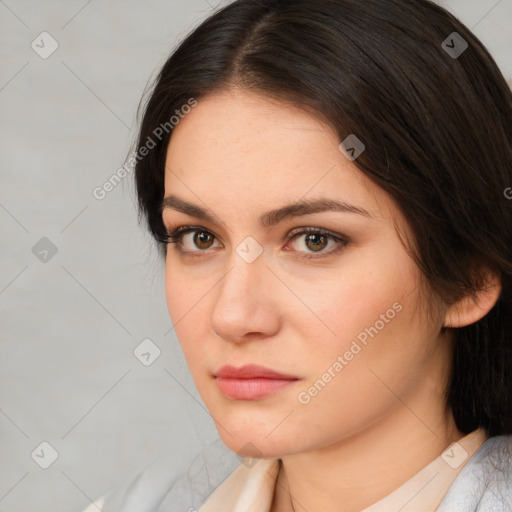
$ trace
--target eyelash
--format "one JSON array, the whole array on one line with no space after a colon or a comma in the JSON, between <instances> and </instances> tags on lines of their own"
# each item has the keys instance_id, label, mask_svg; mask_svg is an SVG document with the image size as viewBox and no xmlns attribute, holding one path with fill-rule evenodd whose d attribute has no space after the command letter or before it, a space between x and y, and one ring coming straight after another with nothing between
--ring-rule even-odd
<instances>
[{"instance_id":1,"label":"eyelash","mask_svg":"<svg viewBox=\"0 0 512 512\"><path fill-rule=\"evenodd\" d=\"M296 238L301 235L308 234L317 234L325 236L330 239L334 240L339 246L326 252L312 253L302 256L307 259L317 259L333 255L344 248L349 243L348 240L328 231L312 227L308 227L292 234L288 241L288 242ZM195 226L180 226L170 233L166 232L163 237L159 237L158 240L165 244L176 244L176 250L183 254L189 255L191 253L202 253L206 252L205 250L191 251L184 251L182 248L182 239L185 234L192 232L204 232L216 238L211 232L201 227Z\"/></svg>"}]
</instances>

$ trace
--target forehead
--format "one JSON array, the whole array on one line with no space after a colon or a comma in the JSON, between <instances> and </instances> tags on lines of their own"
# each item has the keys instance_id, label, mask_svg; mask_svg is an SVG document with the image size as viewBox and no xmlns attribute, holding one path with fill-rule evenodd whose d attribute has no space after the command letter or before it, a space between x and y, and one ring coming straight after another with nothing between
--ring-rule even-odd
<instances>
[{"instance_id":1,"label":"forehead","mask_svg":"<svg viewBox=\"0 0 512 512\"><path fill-rule=\"evenodd\" d=\"M232 89L213 94L199 100L197 106L179 122L173 131L168 151L173 151L176 142L183 143L184 139L206 149L213 149L220 155L244 152L249 156L256 152L261 158L275 149L280 147L282 153L289 148L296 154L303 154L310 149L316 151L314 147L322 139L324 144L338 145L337 137L332 127L318 118L293 105L279 102L266 97L236 89ZM295 144L299 141L303 142L299 147Z\"/></svg>"},{"instance_id":2,"label":"forehead","mask_svg":"<svg viewBox=\"0 0 512 512\"><path fill-rule=\"evenodd\" d=\"M224 203L223 209L229 208L229 203L240 214L246 209L263 211L272 206L307 198L328 197L360 205L378 217L389 202L386 193L367 178L339 149L340 142L333 128L318 118L296 107L240 90L232 90L205 97L174 127L167 151L165 182L165 195L175 194L192 202Z\"/></svg>"}]
</instances>

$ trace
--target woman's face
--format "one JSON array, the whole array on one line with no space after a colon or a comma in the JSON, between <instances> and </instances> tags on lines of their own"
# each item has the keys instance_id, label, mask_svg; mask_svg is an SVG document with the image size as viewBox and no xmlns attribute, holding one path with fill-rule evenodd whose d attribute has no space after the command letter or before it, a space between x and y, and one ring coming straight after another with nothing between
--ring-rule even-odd
<instances>
[{"instance_id":1,"label":"woman's face","mask_svg":"<svg viewBox=\"0 0 512 512\"><path fill-rule=\"evenodd\" d=\"M193 226L195 231L182 235L181 246L169 245L166 258L165 285L169 312L195 384L223 439L231 450L249 456L276 457L328 446L382 422L398 420L399 396L409 404L430 395L427 388L440 394L449 362L448 343L438 335L443 322L443 307L436 307L429 322L425 321L426 304L420 292L420 271L404 248L392 223L395 217L410 235L407 225L387 193L369 180L339 149L340 141L327 125L300 110L246 92L232 91L204 98L175 126L167 154L164 194L194 205L196 210L182 213L177 201L167 199L162 218L169 233L182 226ZM291 380L224 380L215 378L220 367L258 365L295 378ZM323 200L345 202L348 207L310 213L297 205ZM272 217L262 215L289 205L289 209ZM211 218L202 217L198 212L205 209ZM312 227L321 234L303 232ZM364 143L365 133L355 135Z\"/></svg>"}]
</instances>

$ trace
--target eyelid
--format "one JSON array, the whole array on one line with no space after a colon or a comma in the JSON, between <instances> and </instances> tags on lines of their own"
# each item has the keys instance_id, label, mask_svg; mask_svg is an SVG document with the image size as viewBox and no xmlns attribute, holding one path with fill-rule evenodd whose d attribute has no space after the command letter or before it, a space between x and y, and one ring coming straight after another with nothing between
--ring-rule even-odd
<instances>
[{"instance_id":1,"label":"eyelid","mask_svg":"<svg viewBox=\"0 0 512 512\"><path fill-rule=\"evenodd\" d=\"M311 259L326 257L334 254L350 243L349 238L341 234L336 233L324 228L309 226L304 226L295 228L287 234L287 243L295 238L299 235L316 234L323 235L330 239L335 241L338 246L327 251L321 251L317 253L304 251L297 251L298 253L303 254L302 258ZM202 256L201 253L205 253L209 250L201 250L193 251L180 249L182 237L191 232L204 232L209 234L218 240L218 237L212 231L201 226L185 225L181 225L177 227L167 230L164 236L157 239L163 243L176 245L176 250L185 255L198 256ZM173 242L168 240L173 238Z\"/></svg>"},{"instance_id":2,"label":"eyelid","mask_svg":"<svg viewBox=\"0 0 512 512\"><path fill-rule=\"evenodd\" d=\"M217 239L219 238L212 231L201 226L185 225L181 225L166 231L163 236L164 240L160 240L166 243L170 244L174 243L178 243L178 240L182 238L186 234L193 232L204 232L213 235ZM177 241L169 241L169 239L174 239ZM204 251L193 251L196 252L206 252Z\"/></svg>"}]
</instances>

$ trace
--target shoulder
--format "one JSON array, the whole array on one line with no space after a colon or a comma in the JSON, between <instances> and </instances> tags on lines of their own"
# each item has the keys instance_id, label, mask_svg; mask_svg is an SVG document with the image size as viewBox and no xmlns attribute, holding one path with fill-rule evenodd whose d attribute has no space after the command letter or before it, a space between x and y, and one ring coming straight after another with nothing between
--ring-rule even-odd
<instances>
[{"instance_id":1,"label":"shoulder","mask_svg":"<svg viewBox=\"0 0 512 512\"><path fill-rule=\"evenodd\" d=\"M108 492L83 512L98 511L97 504L103 512L162 512L171 510L177 512L192 512L198 509L208 497L240 464L242 459L226 447L220 439L205 446L193 459L190 464L179 463L176 470L177 461L169 454L160 457L146 468Z\"/></svg>"},{"instance_id":2,"label":"shoulder","mask_svg":"<svg viewBox=\"0 0 512 512\"><path fill-rule=\"evenodd\" d=\"M436 512L510 512L512 508L512 435L489 437L466 464L452 484Z\"/></svg>"}]
</instances>

